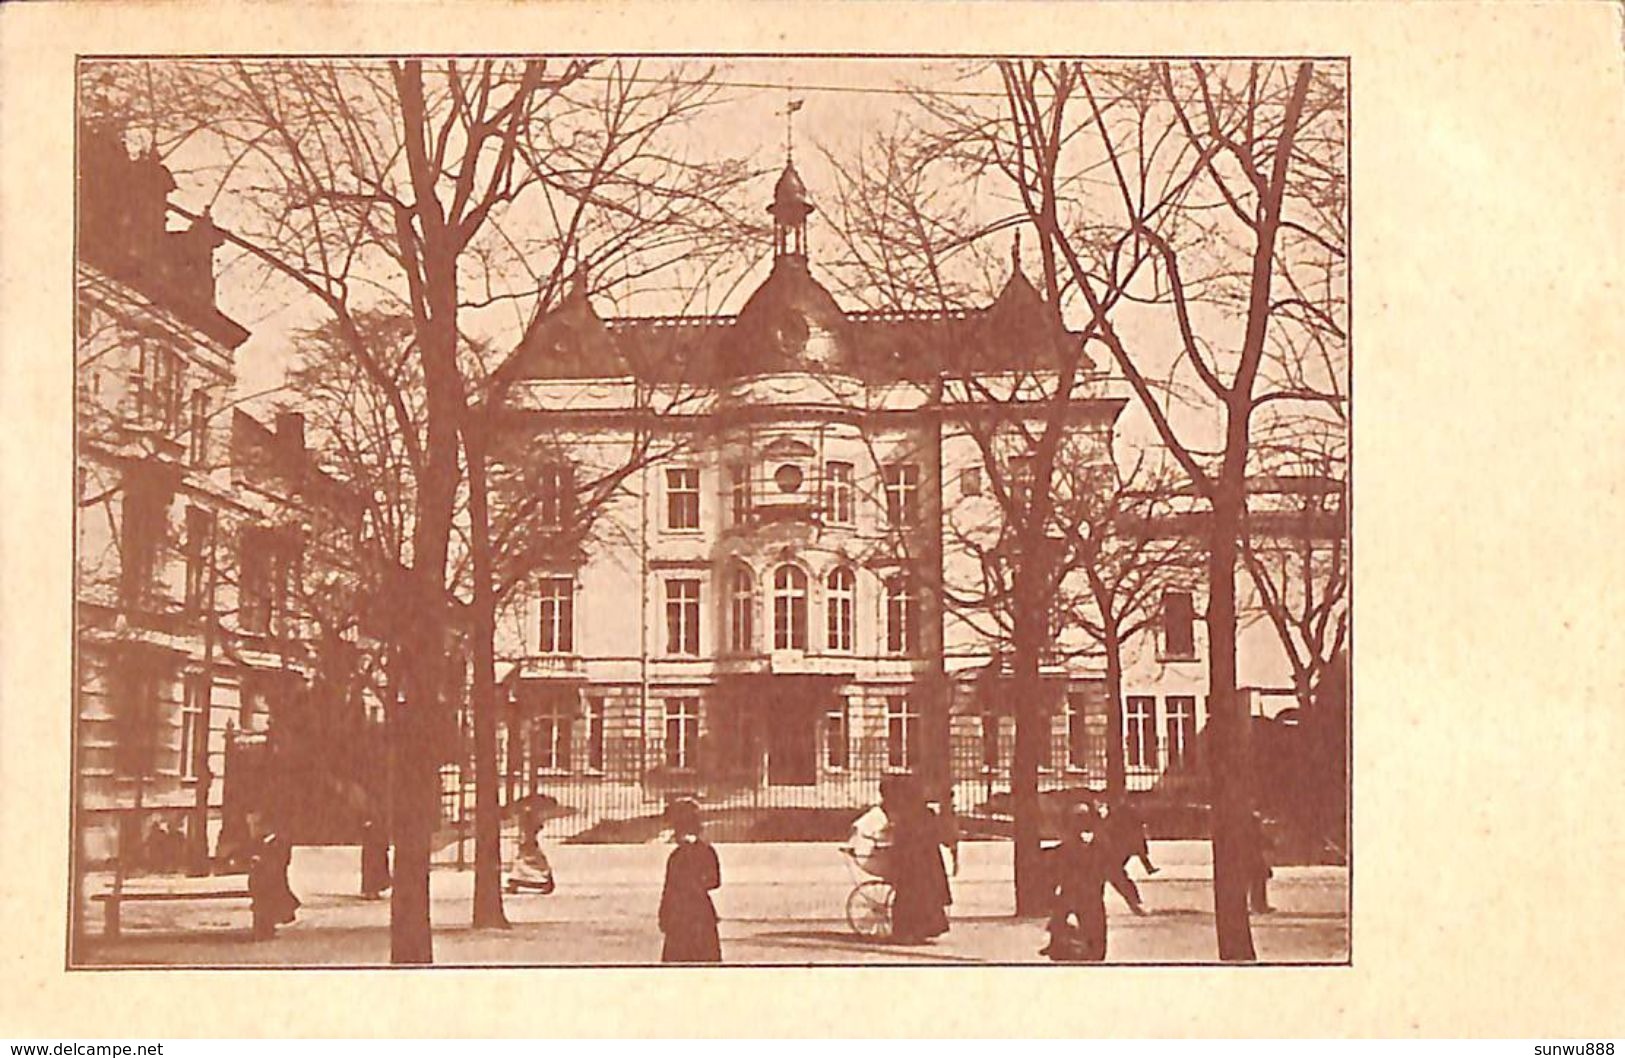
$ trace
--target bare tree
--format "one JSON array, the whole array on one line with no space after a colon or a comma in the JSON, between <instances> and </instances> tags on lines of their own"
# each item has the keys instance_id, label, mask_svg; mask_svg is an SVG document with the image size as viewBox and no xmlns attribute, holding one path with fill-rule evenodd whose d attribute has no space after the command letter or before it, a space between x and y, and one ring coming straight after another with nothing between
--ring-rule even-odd
<instances>
[{"instance_id":1,"label":"bare tree","mask_svg":"<svg viewBox=\"0 0 1625 1058\"><path fill-rule=\"evenodd\" d=\"M966 74L999 79L1002 106L951 93L918 92L915 162L950 167L967 197L1014 204L1009 214L951 199L935 210L943 225L903 218L902 231L930 232L955 227L959 243L1014 223L1034 229L1044 301L1060 320L1072 312L1081 318L1080 334L1124 377L1151 428L1209 510L1208 573L1216 928L1221 959L1253 959L1245 890L1246 752L1244 707L1236 693L1236 575L1255 427L1314 408L1341 408L1346 369L1346 109L1342 72L1337 66L1269 63L1196 64L1000 62ZM1055 360L1054 386L1033 419L1029 503L1010 512L1031 556L1039 553L1050 527L1056 456L1078 379L1090 361L1064 342ZM1053 564L1047 561L1017 566L1010 587L1017 696L1038 698L1038 668L1053 591ZM1012 784L1016 807L1018 907L1032 907L1036 893L1024 900L1024 847L1036 849L1035 741L1020 737ZM884 199L892 225L899 226L894 199ZM858 263L885 259L853 253Z\"/></svg>"},{"instance_id":2,"label":"bare tree","mask_svg":"<svg viewBox=\"0 0 1625 1058\"><path fill-rule=\"evenodd\" d=\"M427 869L448 710L444 660L457 606L448 583L448 561L463 468L462 433L470 397L464 367L465 327L487 310L508 310L519 327L545 309L547 293L570 268L569 257L591 258L603 273L632 280L690 254L659 238L682 223L725 233L730 213L719 204L742 170L693 164L665 143L666 135L717 95L703 75L643 78L636 65L534 60L261 63L240 61L106 64L94 79L103 120L124 120L149 138L186 183L221 208L221 235L279 296L307 302L326 316L341 347L385 395L415 490L405 560L379 587L404 666L405 697L390 704L397 873L391 901L391 959L409 963L432 961ZM424 392L422 422L415 422L358 315L371 310L411 320L411 347ZM501 912L489 855L477 906Z\"/></svg>"}]
</instances>

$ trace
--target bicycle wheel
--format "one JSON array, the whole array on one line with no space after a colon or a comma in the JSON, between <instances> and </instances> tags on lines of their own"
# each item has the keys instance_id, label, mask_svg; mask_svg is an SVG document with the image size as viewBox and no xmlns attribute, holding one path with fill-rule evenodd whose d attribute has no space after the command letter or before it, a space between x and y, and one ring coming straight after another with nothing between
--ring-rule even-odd
<instances>
[{"instance_id":1,"label":"bicycle wheel","mask_svg":"<svg viewBox=\"0 0 1625 1058\"><path fill-rule=\"evenodd\" d=\"M867 939L884 940L890 937L892 928L891 913L894 891L891 883L881 880L869 880L858 885L850 893L846 903L846 915L850 928L858 935Z\"/></svg>"}]
</instances>

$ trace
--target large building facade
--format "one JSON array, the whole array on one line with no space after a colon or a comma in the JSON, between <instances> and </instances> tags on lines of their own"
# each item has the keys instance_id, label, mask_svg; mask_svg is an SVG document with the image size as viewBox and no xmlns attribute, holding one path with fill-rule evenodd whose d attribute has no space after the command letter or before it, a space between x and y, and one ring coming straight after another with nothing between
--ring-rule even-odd
<instances>
[{"instance_id":1,"label":"large building facade","mask_svg":"<svg viewBox=\"0 0 1625 1058\"><path fill-rule=\"evenodd\" d=\"M811 204L794 167L786 167L773 194L774 256L771 273L734 316L602 319L579 288L538 327L506 370L502 456L534 506L560 528L581 522L580 535L529 568L503 616L498 650L508 705L501 745L508 797L541 792L558 799L584 828L604 816L658 812L661 801L680 792L716 806L849 807L873 801L881 777L908 771L953 788L961 808L986 803L1008 788L1015 710L1002 693L1003 638L988 624L996 607L963 603L983 585L984 544L996 543L1003 507L994 479L1006 482L1024 457L1017 430L987 430L989 420L1031 424L1046 412L1060 361L1069 355L1084 366L1066 409L1067 458L1109 465L1114 425L1124 406L1016 265L991 305L947 312L845 312L815 277L805 234ZM1106 698L1099 656L1060 649L1046 671L1050 736L1043 773L1046 786L1097 784L1104 778Z\"/></svg>"}]
</instances>

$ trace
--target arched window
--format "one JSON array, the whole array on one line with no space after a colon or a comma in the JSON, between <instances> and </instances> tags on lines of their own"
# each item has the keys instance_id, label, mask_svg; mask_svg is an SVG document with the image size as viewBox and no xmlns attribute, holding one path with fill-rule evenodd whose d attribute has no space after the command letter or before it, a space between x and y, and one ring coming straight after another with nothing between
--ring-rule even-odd
<instances>
[{"instance_id":1,"label":"arched window","mask_svg":"<svg viewBox=\"0 0 1625 1058\"><path fill-rule=\"evenodd\" d=\"M852 571L845 567L838 567L830 573L826 581L827 594L828 648L833 651L851 652L854 646L855 582Z\"/></svg>"},{"instance_id":2,"label":"arched window","mask_svg":"<svg viewBox=\"0 0 1625 1058\"><path fill-rule=\"evenodd\" d=\"M886 650L891 653L914 653L918 648L917 621L913 588L907 575L898 574L887 580L886 587Z\"/></svg>"},{"instance_id":3,"label":"arched window","mask_svg":"<svg viewBox=\"0 0 1625 1058\"><path fill-rule=\"evenodd\" d=\"M805 650L807 646L808 581L805 573L795 566L783 565L776 570L774 580L774 634L775 649Z\"/></svg>"},{"instance_id":4,"label":"arched window","mask_svg":"<svg viewBox=\"0 0 1625 1058\"><path fill-rule=\"evenodd\" d=\"M751 651L754 647L753 622L753 583L750 571L742 567L734 572L730 584L730 646L733 651L742 653Z\"/></svg>"}]
</instances>

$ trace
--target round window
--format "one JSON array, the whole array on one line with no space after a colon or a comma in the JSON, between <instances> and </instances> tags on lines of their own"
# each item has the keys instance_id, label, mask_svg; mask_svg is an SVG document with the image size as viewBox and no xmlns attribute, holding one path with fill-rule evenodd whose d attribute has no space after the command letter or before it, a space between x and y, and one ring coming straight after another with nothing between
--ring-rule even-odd
<instances>
[{"instance_id":1,"label":"round window","mask_svg":"<svg viewBox=\"0 0 1625 1058\"><path fill-rule=\"evenodd\" d=\"M774 477L775 482L781 492L788 493L794 493L800 489L804 480L804 474L798 466L791 464L780 465L776 471Z\"/></svg>"}]
</instances>

